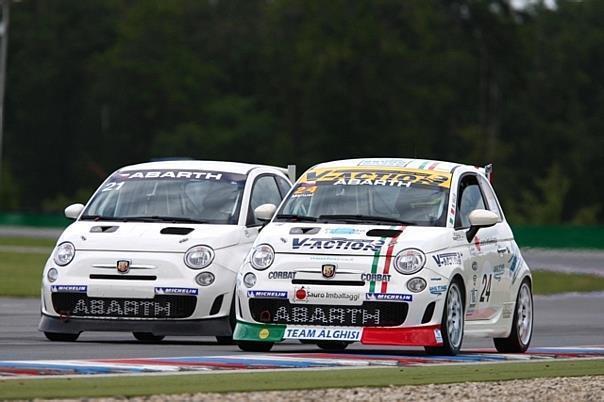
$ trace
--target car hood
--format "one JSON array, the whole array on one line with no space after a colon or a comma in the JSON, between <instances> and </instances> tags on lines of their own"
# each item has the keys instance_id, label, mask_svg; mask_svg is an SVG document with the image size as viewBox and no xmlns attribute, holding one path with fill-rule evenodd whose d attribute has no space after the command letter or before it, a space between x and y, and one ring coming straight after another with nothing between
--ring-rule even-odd
<instances>
[{"instance_id":1,"label":"car hood","mask_svg":"<svg viewBox=\"0 0 604 402\"><path fill-rule=\"evenodd\" d=\"M386 253L391 243L394 252L407 248L416 248L428 253L443 249L451 245L452 235L452 229L440 227L420 227L395 225L391 226L381 225L369 225L293 223L285 223L277 222L269 224L262 231L255 244L268 243L273 247L276 253L301 253L355 255L375 255L377 251L381 255Z\"/></svg>"},{"instance_id":2,"label":"car hood","mask_svg":"<svg viewBox=\"0 0 604 402\"><path fill-rule=\"evenodd\" d=\"M110 250L133 251L174 252L184 252L194 245L204 244L216 249L228 247L238 243L240 239L240 227L232 225L182 224L136 222L103 222L77 221L68 227L61 236L58 242L68 241L72 242L77 250L96 250L101 251Z\"/></svg>"}]
</instances>

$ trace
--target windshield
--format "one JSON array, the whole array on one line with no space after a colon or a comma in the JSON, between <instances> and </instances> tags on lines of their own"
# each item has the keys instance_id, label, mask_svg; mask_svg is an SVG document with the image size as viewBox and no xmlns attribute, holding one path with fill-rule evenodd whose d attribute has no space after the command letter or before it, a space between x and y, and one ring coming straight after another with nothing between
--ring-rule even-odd
<instances>
[{"instance_id":1,"label":"windshield","mask_svg":"<svg viewBox=\"0 0 604 402\"><path fill-rule=\"evenodd\" d=\"M284 203L276 217L276 221L319 221L323 222L344 221L349 223L398 224L429 226L445 226L450 179L450 175L446 173L408 169L365 169L353 168L343 169L314 169L304 175Z\"/></svg>"},{"instance_id":2,"label":"windshield","mask_svg":"<svg viewBox=\"0 0 604 402\"><path fill-rule=\"evenodd\" d=\"M246 176L232 173L183 170L171 170L149 171L123 171L113 174L98 190L81 217L82 220L104 220L185 222L194 223L237 224L242 195Z\"/></svg>"}]
</instances>

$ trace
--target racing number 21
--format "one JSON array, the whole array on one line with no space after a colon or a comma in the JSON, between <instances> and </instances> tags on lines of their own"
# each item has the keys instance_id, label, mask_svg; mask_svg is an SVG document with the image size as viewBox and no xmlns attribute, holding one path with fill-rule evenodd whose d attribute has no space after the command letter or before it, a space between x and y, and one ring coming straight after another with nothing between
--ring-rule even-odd
<instances>
[{"instance_id":1,"label":"racing number 21","mask_svg":"<svg viewBox=\"0 0 604 402\"><path fill-rule=\"evenodd\" d=\"M484 274L482 280L482 289L480 298L480 302L488 302L490 297L491 291L491 286L492 274Z\"/></svg>"}]
</instances>

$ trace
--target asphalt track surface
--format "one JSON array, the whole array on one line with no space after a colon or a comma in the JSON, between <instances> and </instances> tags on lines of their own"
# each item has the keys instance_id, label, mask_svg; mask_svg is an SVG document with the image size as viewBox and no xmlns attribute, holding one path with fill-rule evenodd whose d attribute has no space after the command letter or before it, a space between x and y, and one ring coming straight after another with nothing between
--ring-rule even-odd
<instances>
[{"instance_id":1,"label":"asphalt track surface","mask_svg":"<svg viewBox=\"0 0 604 402\"><path fill-rule=\"evenodd\" d=\"M117 358L193 356L220 356L241 354L237 347L232 345L218 345L212 337L168 337L158 345L140 343L134 339L130 333L110 332L84 332L76 343L49 342L37 329L39 317L39 299L17 299L1 298L0 303L0 360L96 359ZM589 294L570 294L535 298L535 319L534 336L530 347L604 346L604 293L593 293ZM273 353L303 353L320 352L315 346L292 341L277 345L273 349ZM354 344L348 350L366 350L377 353L391 353L395 351L418 351L422 349L366 346ZM464 349L493 348L491 340L467 338L464 342Z\"/></svg>"}]
</instances>

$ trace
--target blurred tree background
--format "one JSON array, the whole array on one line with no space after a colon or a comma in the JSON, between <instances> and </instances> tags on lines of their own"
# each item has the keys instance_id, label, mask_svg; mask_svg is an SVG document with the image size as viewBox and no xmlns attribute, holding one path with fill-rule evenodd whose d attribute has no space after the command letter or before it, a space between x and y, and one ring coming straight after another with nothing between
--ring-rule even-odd
<instances>
[{"instance_id":1,"label":"blurred tree background","mask_svg":"<svg viewBox=\"0 0 604 402\"><path fill-rule=\"evenodd\" d=\"M495 186L512 223L603 223L604 127L604 1L558 0L553 8L536 1L526 1L524 7L512 7L508 0L140 0L23 0L12 5L6 93L4 152L0 198L1 211L60 211L70 201L84 201L108 174L124 165L166 156L297 165L300 171L319 161L362 156L414 157L457 161L477 165L495 163Z\"/></svg>"}]
</instances>

